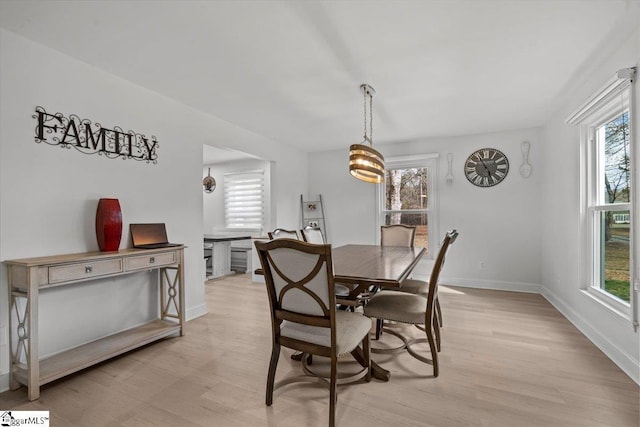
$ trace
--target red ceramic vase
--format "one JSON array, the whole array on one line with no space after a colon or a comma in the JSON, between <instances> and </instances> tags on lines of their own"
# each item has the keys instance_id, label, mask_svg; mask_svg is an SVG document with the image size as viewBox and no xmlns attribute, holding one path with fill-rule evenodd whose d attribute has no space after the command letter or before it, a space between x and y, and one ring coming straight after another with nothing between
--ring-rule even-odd
<instances>
[{"instance_id":1,"label":"red ceramic vase","mask_svg":"<svg viewBox=\"0 0 640 427\"><path fill-rule=\"evenodd\" d=\"M100 199L97 207L96 218L96 233L98 244L100 251L115 251L119 250L122 233L122 215L120 205L118 199Z\"/></svg>"}]
</instances>

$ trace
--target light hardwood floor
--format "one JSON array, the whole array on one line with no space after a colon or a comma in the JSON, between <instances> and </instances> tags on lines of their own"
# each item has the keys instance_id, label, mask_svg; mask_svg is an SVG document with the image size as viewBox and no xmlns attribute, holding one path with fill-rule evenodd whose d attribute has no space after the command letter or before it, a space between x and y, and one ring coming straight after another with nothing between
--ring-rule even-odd
<instances>
[{"instance_id":1,"label":"light hardwood floor","mask_svg":"<svg viewBox=\"0 0 640 427\"><path fill-rule=\"evenodd\" d=\"M448 287L442 287L441 294L444 322L439 378L432 378L431 368L406 354L373 356L381 365L391 371L391 381L353 384L339 387L336 419L338 426L563 426L639 426L640 388L539 295ZM287 386L276 391L272 408L264 405L266 375L270 351L270 322L264 285L251 283L248 274L208 281L205 292L210 314L186 323L186 336L162 341L45 386L38 401L28 402L25 388L0 394L0 409L27 410L50 410L51 426L323 426L328 424L328 390L318 385L301 383ZM299 372L299 365L289 359L290 352L284 349L281 355L277 378Z\"/></svg>"}]
</instances>

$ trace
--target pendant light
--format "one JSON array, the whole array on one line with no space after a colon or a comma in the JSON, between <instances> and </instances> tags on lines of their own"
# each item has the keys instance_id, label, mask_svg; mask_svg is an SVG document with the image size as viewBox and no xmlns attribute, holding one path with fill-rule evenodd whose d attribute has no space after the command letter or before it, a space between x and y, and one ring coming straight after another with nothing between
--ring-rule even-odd
<instances>
[{"instance_id":1,"label":"pendant light","mask_svg":"<svg viewBox=\"0 0 640 427\"><path fill-rule=\"evenodd\" d=\"M354 144L350 146L349 162L349 170L351 175L365 182L378 183L383 182L385 173L384 158L381 153L372 148L372 133L373 129L372 122L372 101L375 90L367 84L363 84L359 87L364 96L364 139L362 143L358 144ZM369 126L367 129L367 104L369 115ZM365 145L368 141L369 145Z\"/></svg>"},{"instance_id":2,"label":"pendant light","mask_svg":"<svg viewBox=\"0 0 640 427\"><path fill-rule=\"evenodd\" d=\"M215 190L216 186L217 185L215 180L210 174L210 167L208 170L208 176L203 179L203 189L205 193L211 193Z\"/></svg>"}]
</instances>

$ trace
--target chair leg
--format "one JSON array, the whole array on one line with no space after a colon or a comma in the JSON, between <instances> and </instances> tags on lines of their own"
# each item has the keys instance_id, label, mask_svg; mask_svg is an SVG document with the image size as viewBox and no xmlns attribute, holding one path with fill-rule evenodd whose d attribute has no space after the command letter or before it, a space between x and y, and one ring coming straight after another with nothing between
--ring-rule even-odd
<instances>
[{"instance_id":1,"label":"chair leg","mask_svg":"<svg viewBox=\"0 0 640 427\"><path fill-rule=\"evenodd\" d=\"M274 384L277 365L280 353L280 344L274 342L273 346L272 351L268 373L267 381L266 396L266 406L272 406L274 388Z\"/></svg>"},{"instance_id":2,"label":"chair leg","mask_svg":"<svg viewBox=\"0 0 640 427\"><path fill-rule=\"evenodd\" d=\"M336 390L337 376L337 357L334 353L331 357L331 362L330 385L330 401L329 424L330 427L335 427L335 410L337 398Z\"/></svg>"},{"instance_id":3,"label":"chair leg","mask_svg":"<svg viewBox=\"0 0 640 427\"><path fill-rule=\"evenodd\" d=\"M433 327L435 338L435 340L438 353L439 352L441 351L441 343L440 326L438 321L436 317L433 320Z\"/></svg>"},{"instance_id":4,"label":"chair leg","mask_svg":"<svg viewBox=\"0 0 640 427\"><path fill-rule=\"evenodd\" d=\"M429 346L430 348L434 373L434 377L438 377L439 373L438 362L438 352L434 341L433 328L429 325L425 325L425 329Z\"/></svg>"},{"instance_id":5,"label":"chair leg","mask_svg":"<svg viewBox=\"0 0 640 427\"><path fill-rule=\"evenodd\" d=\"M367 373L365 377L365 382L370 382L371 378L371 365L370 352L371 354L370 341L369 334L368 334L364 337L363 342L363 354L367 367Z\"/></svg>"},{"instance_id":6,"label":"chair leg","mask_svg":"<svg viewBox=\"0 0 640 427\"><path fill-rule=\"evenodd\" d=\"M442 327L443 327L443 322L442 317L441 306L440 308L439 298L436 297L435 302L436 315L438 320L439 326Z\"/></svg>"}]
</instances>

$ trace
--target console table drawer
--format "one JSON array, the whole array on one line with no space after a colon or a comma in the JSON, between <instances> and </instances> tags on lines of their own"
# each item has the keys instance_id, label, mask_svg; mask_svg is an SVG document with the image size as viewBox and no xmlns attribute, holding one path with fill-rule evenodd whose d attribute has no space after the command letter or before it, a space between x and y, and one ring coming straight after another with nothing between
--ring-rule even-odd
<instances>
[{"instance_id":1,"label":"console table drawer","mask_svg":"<svg viewBox=\"0 0 640 427\"><path fill-rule=\"evenodd\" d=\"M122 259L114 259L112 260L96 261L59 266L49 267L48 272L50 284L74 280L80 280L100 276L119 273L122 272Z\"/></svg>"},{"instance_id":2,"label":"console table drawer","mask_svg":"<svg viewBox=\"0 0 640 427\"><path fill-rule=\"evenodd\" d=\"M131 257L125 259L125 270L128 271L149 268L154 268L159 266L176 264L177 260L177 256L175 251L157 254L151 254L143 256Z\"/></svg>"}]
</instances>

